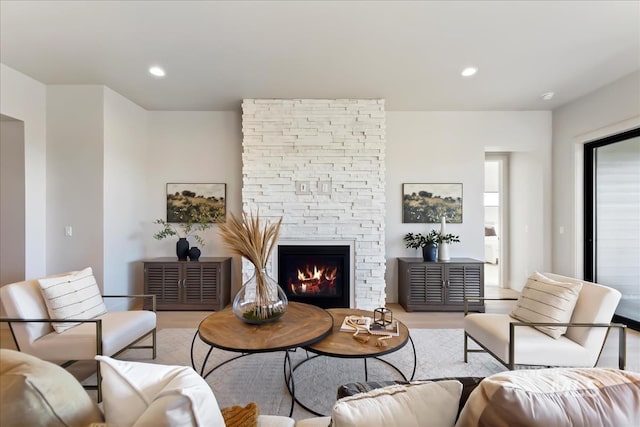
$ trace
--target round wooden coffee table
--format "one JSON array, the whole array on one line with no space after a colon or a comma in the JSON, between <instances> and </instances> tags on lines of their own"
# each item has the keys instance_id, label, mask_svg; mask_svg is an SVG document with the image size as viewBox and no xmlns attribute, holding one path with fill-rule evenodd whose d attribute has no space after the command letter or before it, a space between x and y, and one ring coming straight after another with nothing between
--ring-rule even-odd
<instances>
[{"instance_id":1,"label":"round wooden coffee table","mask_svg":"<svg viewBox=\"0 0 640 427\"><path fill-rule=\"evenodd\" d=\"M238 319L233 313L231 307L212 313L201 322L193 338L191 346L191 366L196 369L194 357L194 346L197 336L202 341L210 346L199 371L201 376L205 378L218 368L237 359L251 354L281 351L285 352L284 368L285 376L285 381L292 391L291 416L295 400L295 387L293 383L291 361L289 357L289 350L299 347L306 347L324 338L331 333L333 326L333 316L326 311L318 307L301 303L289 302L287 310L283 316L275 322L258 325L248 324ZM214 348L240 353L241 354L218 364L205 373L205 368L211 353ZM287 376L287 365L290 369Z\"/></svg>"},{"instance_id":2,"label":"round wooden coffee table","mask_svg":"<svg viewBox=\"0 0 640 427\"><path fill-rule=\"evenodd\" d=\"M325 310L333 317L333 327L331 333L323 339L308 345L304 348L316 354L301 361L292 369L294 371L311 360L320 356L326 356L340 358L361 358L364 362L365 381L368 381L368 373L367 358L374 358L389 366L401 375L404 380L413 380L416 371L417 361L415 347L407 328L402 322L398 321L399 335L385 340L386 346L377 346L376 343L379 336L371 335L368 342L361 343L353 338L353 333L340 330L345 317L351 315L373 317L373 312L361 310L337 308ZM409 378L397 367L387 360L382 359L378 357L400 350L409 342L413 351L413 370ZM293 394L295 401L306 410L317 415L323 415L310 408L295 398L295 394Z\"/></svg>"}]
</instances>

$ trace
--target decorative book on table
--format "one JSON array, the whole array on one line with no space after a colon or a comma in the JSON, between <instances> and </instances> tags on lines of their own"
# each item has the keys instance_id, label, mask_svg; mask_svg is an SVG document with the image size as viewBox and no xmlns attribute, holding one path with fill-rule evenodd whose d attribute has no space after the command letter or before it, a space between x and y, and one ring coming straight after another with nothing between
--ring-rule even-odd
<instances>
[{"instance_id":1,"label":"decorative book on table","mask_svg":"<svg viewBox=\"0 0 640 427\"><path fill-rule=\"evenodd\" d=\"M398 323L396 320L384 327L373 323L372 318L363 316L346 316L341 326L340 331L353 333L357 330L346 322L351 318L351 323L356 323L360 333L369 333L373 335L386 335L399 336L399 328Z\"/></svg>"}]
</instances>

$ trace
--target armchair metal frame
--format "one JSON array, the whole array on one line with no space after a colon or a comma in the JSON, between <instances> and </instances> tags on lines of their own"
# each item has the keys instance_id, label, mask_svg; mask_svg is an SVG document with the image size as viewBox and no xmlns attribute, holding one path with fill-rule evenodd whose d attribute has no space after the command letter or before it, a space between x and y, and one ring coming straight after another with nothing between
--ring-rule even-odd
<instances>
[{"instance_id":1,"label":"armchair metal frame","mask_svg":"<svg viewBox=\"0 0 640 427\"><path fill-rule=\"evenodd\" d=\"M510 370L516 369L515 356L516 327L527 326L527 327L544 326L590 327L608 328L598 355L596 361L596 365L600 358L610 331L613 328L619 329L618 340L618 363L619 369L624 370L626 367L626 325L618 323L571 323L526 322L516 321L510 323L509 340L509 362L505 361L492 352L465 331L464 334L464 362L468 362L468 353L481 352L485 352L490 354L502 364ZM498 301L503 300L514 301L518 298L498 298L476 297L465 297L464 302L464 316L468 315L468 301L482 301L491 300ZM470 338L476 343L483 349L468 349L468 338ZM536 366L546 366L544 365L533 365Z\"/></svg>"},{"instance_id":2,"label":"armchair metal frame","mask_svg":"<svg viewBox=\"0 0 640 427\"><path fill-rule=\"evenodd\" d=\"M18 341L13 330L12 323L66 323L70 322L75 323L95 323L96 329L96 355L102 355L103 350L102 337L102 319L32 319L10 318L0 318L0 323L8 323L13 340L17 350L21 351ZM152 349L152 359L156 358L157 351L156 338L156 327L153 330L132 342L117 352L112 355L114 357L129 349ZM96 360L96 369L97 385L82 385L86 390L97 390L97 398L98 402L102 402L100 363ZM136 294L138 295L104 295L103 298L152 298L152 311L156 313L156 295ZM136 346L135 344L147 338L150 334L152 337L152 345ZM68 360L59 366L66 368L79 360Z\"/></svg>"}]
</instances>

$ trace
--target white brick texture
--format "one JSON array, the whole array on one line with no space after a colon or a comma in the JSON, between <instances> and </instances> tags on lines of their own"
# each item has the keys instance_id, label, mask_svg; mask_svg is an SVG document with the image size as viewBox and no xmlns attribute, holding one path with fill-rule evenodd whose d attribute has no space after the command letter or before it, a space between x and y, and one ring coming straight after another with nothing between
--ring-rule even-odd
<instances>
[{"instance_id":1,"label":"white brick texture","mask_svg":"<svg viewBox=\"0 0 640 427\"><path fill-rule=\"evenodd\" d=\"M244 99L242 104L243 114L243 183L242 198L244 211L259 210L262 217L274 220L282 216L281 240L353 241L355 256L353 261L355 281L350 288L355 295L355 308L370 309L385 305L385 115L384 100L328 99ZM311 194L296 194L296 180L310 183ZM331 181L330 194L319 194L319 181ZM243 260L243 281L247 281L253 271L249 263Z\"/></svg>"}]
</instances>

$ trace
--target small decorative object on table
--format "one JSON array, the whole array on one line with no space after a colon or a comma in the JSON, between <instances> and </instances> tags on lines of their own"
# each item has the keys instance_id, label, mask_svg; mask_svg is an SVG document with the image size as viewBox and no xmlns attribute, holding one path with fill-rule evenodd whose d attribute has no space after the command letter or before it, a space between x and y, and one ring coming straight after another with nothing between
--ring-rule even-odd
<instances>
[{"instance_id":1,"label":"small decorative object on table","mask_svg":"<svg viewBox=\"0 0 640 427\"><path fill-rule=\"evenodd\" d=\"M393 322L393 315L392 311L384 307L374 309L374 318L372 328L376 328L376 326L380 328L385 328Z\"/></svg>"},{"instance_id":2,"label":"small decorative object on table","mask_svg":"<svg viewBox=\"0 0 640 427\"><path fill-rule=\"evenodd\" d=\"M261 228L259 214L254 217L252 213L248 215L244 212L241 220L230 213L228 222L220 226L219 230L223 240L229 249L236 254L243 256L254 265L254 274L242 287L235 297L233 303L233 312L239 319L252 324L260 324L274 321L280 318L285 312L289 302L284 292L277 282L267 275L266 266L279 235L282 218L275 224L267 223Z\"/></svg>"},{"instance_id":3,"label":"small decorative object on table","mask_svg":"<svg viewBox=\"0 0 640 427\"><path fill-rule=\"evenodd\" d=\"M383 310L383 314L391 313L391 318L386 318L378 319L381 322L386 322L383 326L370 318L365 316L351 315L345 317L341 326L340 331L349 332L353 332L353 338L362 344L368 343L371 335L379 336L374 344L379 347L387 347L387 340L399 335L399 329L398 322L392 320L392 315L391 311L384 308L374 310L374 319L377 319L376 311Z\"/></svg>"}]
</instances>

